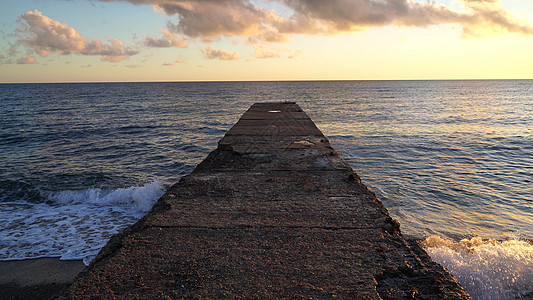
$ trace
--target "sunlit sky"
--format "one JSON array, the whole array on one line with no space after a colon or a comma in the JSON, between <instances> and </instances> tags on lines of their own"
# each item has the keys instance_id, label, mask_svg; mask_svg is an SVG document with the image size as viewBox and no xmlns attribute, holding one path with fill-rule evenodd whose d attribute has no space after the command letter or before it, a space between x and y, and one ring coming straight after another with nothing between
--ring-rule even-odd
<instances>
[{"instance_id":1,"label":"sunlit sky","mask_svg":"<svg viewBox=\"0 0 533 300\"><path fill-rule=\"evenodd\" d=\"M533 0L437 0L433 1L395 0L205 0L188 1L168 0L94 0L90 1L36 0L1 0L0 5L0 82L151 81L270 80L372 80L405 79L533 79Z\"/></svg>"}]
</instances>

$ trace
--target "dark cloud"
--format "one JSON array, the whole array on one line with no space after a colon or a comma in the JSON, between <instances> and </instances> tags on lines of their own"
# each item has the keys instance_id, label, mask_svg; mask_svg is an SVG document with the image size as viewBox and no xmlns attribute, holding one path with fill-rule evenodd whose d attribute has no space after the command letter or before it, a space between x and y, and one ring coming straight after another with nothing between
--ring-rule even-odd
<instances>
[{"instance_id":1,"label":"dark cloud","mask_svg":"<svg viewBox=\"0 0 533 300\"><path fill-rule=\"evenodd\" d=\"M422 27L440 24L457 24L463 27L463 31L467 34L489 34L505 32L529 34L533 33L533 27L528 23L521 20L502 7L499 0L461 0L465 10L457 11L445 6L435 4L431 2L416 2L408 0L331 0L327 1L305 0L282 0L284 4L294 9L296 15L301 15L325 24L328 32L349 31L364 29L370 27L392 25Z\"/></svg>"},{"instance_id":2,"label":"dark cloud","mask_svg":"<svg viewBox=\"0 0 533 300\"><path fill-rule=\"evenodd\" d=\"M262 8L254 6L246 0L220 0L216 1L175 1L168 3L162 3L158 5L163 11L169 15L178 15L179 22L173 26L174 30L181 32L188 36L204 38L218 37L222 35L244 35L242 36L254 35L260 32L261 23L264 23L265 12Z\"/></svg>"},{"instance_id":3,"label":"dark cloud","mask_svg":"<svg viewBox=\"0 0 533 300\"><path fill-rule=\"evenodd\" d=\"M428 1L398 0L266 0L262 2L278 2L291 9L293 13L288 17L281 17L273 11L263 8L260 1L240 0L120 0L137 4L148 4L170 16L176 16L176 21L168 26L171 31L207 41L224 36L240 36L247 37L253 42L286 42L291 34L331 34L361 30L369 28L389 25L421 27L442 24L457 24L461 26L465 34L472 35L503 33L507 32L529 34L533 33L533 28L530 23L521 20L501 6L500 0L459 0L465 9L460 11Z\"/></svg>"},{"instance_id":4,"label":"dark cloud","mask_svg":"<svg viewBox=\"0 0 533 300\"><path fill-rule=\"evenodd\" d=\"M367 27L393 25L425 26L439 23L443 20L454 17L456 15L448 8L427 3L418 3L406 0L334 0L324 1L302 0L283 0L283 3L292 8L296 13L315 20L321 20L331 31L349 31Z\"/></svg>"},{"instance_id":5,"label":"dark cloud","mask_svg":"<svg viewBox=\"0 0 533 300\"><path fill-rule=\"evenodd\" d=\"M275 42L283 42L289 39L278 31L274 24L285 22L274 11L265 9L259 6L253 4L248 0L185 0L181 1L177 0L115 0L116 1L129 2L135 4L140 4L151 5L158 11L170 16L176 17L176 20L168 23L167 28L174 33L184 34L189 37L198 38L207 42L225 36L234 36L253 37L262 41ZM112 2L113 0L100 0L106 2Z\"/></svg>"}]
</instances>

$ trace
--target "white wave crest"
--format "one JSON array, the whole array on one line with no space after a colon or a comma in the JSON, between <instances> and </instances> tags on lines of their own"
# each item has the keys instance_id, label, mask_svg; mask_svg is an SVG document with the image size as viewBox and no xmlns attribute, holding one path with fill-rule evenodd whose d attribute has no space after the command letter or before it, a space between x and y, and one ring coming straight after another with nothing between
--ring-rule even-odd
<instances>
[{"instance_id":1,"label":"white wave crest","mask_svg":"<svg viewBox=\"0 0 533 300\"><path fill-rule=\"evenodd\" d=\"M91 189L75 191L76 190L68 190L50 194L47 199L51 203L64 205L69 204L78 204L82 203L106 206L129 206L140 211L146 211L150 210L154 203L165 193L165 189L159 180L155 179L152 182L143 186L135 186L127 188L123 188L107 191L99 189Z\"/></svg>"},{"instance_id":2,"label":"white wave crest","mask_svg":"<svg viewBox=\"0 0 533 300\"><path fill-rule=\"evenodd\" d=\"M478 237L462 240L458 242L443 239L437 236L430 236L423 243L424 248L433 260L447 268L470 294L473 299L533 299L533 245L527 241L515 240L500 241L492 240L484 240Z\"/></svg>"}]
</instances>

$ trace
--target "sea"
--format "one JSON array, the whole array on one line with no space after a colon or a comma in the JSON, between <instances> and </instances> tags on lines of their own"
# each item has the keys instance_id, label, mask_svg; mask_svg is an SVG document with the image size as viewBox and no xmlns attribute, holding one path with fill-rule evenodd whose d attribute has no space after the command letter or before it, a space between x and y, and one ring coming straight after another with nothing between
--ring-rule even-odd
<instances>
[{"instance_id":1,"label":"sea","mask_svg":"<svg viewBox=\"0 0 533 300\"><path fill-rule=\"evenodd\" d=\"M145 215L166 189L190 172L216 147L217 143L246 110L255 102L293 101L299 104L328 138L341 157L348 163L400 223L403 235L419 240L431 257L450 271L475 299L533 299L533 80L453 81L344 81L92 83L0 84L0 260L16 260L43 257L56 257L66 260L83 260L87 265L113 235Z\"/></svg>"}]
</instances>

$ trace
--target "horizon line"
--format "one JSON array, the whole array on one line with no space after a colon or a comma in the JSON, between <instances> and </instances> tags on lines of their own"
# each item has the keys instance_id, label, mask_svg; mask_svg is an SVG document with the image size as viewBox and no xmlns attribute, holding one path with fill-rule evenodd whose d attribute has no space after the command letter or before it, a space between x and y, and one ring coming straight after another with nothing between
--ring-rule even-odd
<instances>
[{"instance_id":1,"label":"horizon line","mask_svg":"<svg viewBox=\"0 0 533 300\"><path fill-rule=\"evenodd\" d=\"M533 78L494 78L474 79L470 78L468 79L280 79L258 80L174 80L164 80L142 81L71 81L27 82L0 82L0 84L63 84L86 83L206 83L229 82L336 82L347 81L345 82L354 81L352 82L361 81L512 81L533 80Z\"/></svg>"}]
</instances>

